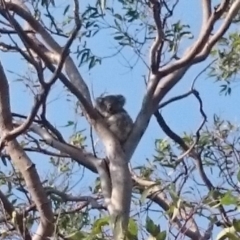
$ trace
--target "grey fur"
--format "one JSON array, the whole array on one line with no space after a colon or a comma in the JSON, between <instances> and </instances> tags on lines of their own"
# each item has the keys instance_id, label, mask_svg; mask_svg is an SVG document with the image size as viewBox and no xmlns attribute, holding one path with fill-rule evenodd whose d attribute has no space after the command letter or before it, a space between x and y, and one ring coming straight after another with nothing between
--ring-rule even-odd
<instances>
[{"instance_id":1,"label":"grey fur","mask_svg":"<svg viewBox=\"0 0 240 240\"><path fill-rule=\"evenodd\" d=\"M130 116L124 108L125 103L126 101L124 96L122 95L108 95L106 96L97 98L95 108L104 119L110 130L111 130L121 143L125 142L126 141L128 136L131 131L133 126L133 122Z\"/></svg>"}]
</instances>

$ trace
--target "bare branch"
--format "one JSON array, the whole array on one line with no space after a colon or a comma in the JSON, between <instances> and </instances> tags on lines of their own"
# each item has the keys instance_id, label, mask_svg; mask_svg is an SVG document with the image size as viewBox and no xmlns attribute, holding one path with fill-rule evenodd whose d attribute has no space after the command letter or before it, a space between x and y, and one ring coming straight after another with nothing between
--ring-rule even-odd
<instances>
[{"instance_id":1,"label":"bare branch","mask_svg":"<svg viewBox=\"0 0 240 240\"><path fill-rule=\"evenodd\" d=\"M15 140L7 141L5 149L7 153L11 158L14 164L19 170L22 174L26 183L28 189L36 205L39 212L40 218L40 223L38 227L37 231L33 238L35 240L45 239L53 234L54 226L54 220L50 202L47 197L43 188L37 172L34 165L24 151L17 141ZM9 95L9 89L8 84L2 65L0 65L0 125L0 129L2 136L7 135L9 131L11 131L13 126L10 108ZM18 160L21 159L21 161Z\"/></svg>"},{"instance_id":2,"label":"bare branch","mask_svg":"<svg viewBox=\"0 0 240 240\"><path fill-rule=\"evenodd\" d=\"M211 15L211 0L202 0L202 10L203 8L202 17L202 28L201 32L203 32L204 31L209 19Z\"/></svg>"},{"instance_id":3,"label":"bare branch","mask_svg":"<svg viewBox=\"0 0 240 240\"><path fill-rule=\"evenodd\" d=\"M83 150L66 143L63 143L57 140L47 131L39 126L35 124L32 124L29 129L29 130L33 132L39 136L43 139L45 143L65 154L67 154L76 161L80 164L92 171L96 173L97 172L97 168L96 166L97 162L102 161L91 154Z\"/></svg>"},{"instance_id":4,"label":"bare branch","mask_svg":"<svg viewBox=\"0 0 240 240\"><path fill-rule=\"evenodd\" d=\"M1 140L5 141L10 140L15 138L26 131L32 123L43 101L46 99L49 92L53 84L57 81L59 73L60 73L64 64L65 59L67 58L69 53L69 49L78 32L80 28L81 27L77 26L71 35L68 41L62 51L61 55L60 60L56 69L53 74L53 75L48 83L44 84L43 88L41 93L36 100L34 105L32 108L31 112L24 123L10 132L4 137L6 138ZM12 23L13 27L15 22L14 19L10 16L12 15L8 14L9 20ZM17 29L17 26L14 27Z\"/></svg>"},{"instance_id":5,"label":"bare branch","mask_svg":"<svg viewBox=\"0 0 240 240\"><path fill-rule=\"evenodd\" d=\"M107 204L108 207L111 202L112 189L111 180L109 177L109 171L104 159L100 159L95 157L93 154L89 153L82 149L80 149L64 142L61 142L52 137L50 133L44 129L35 124L32 124L29 130L40 136L43 139L45 143L56 149L57 149L62 153L66 154L77 162L90 170L95 173L98 173L100 178L102 190L105 200L106 206Z\"/></svg>"},{"instance_id":6,"label":"bare branch","mask_svg":"<svg viewBox=\"0 0 240 240\"><path fill-rule=\"evenodd\" d=\"M15 210L13 205L12 204L3 193L4 192L0 191L0 201L3 206L4 210L8 213L9 217L13 220L12 223L14 223L15 228L18 230L22 237L26 240L32 240L32 238L27 228L28 227L24 225L25 221L24 220L25 216L23 214L19 213Z\"/></svg>"},{"instance_id":7,"label":"bare branch","mask_svg":"<svg viewBox=\"0 0 240 240\"><path fill-rule=\"evenodd\" d=\"M91 208L98 209L104 209L102 205L100 205L97 201L99 198L87 196L73 196L60 191L51 187L46 187L45 189L47 194L50 195L56 195L61 198L62 201L65 202L69 201L76 202L87 202L93 207Z\"/></svg>"},{"instance_id":8,"label":"bare branch","mask_svg":"<svg viewBox=\"0 0 240 240\"><path fill-rule=\"evenodd\" d=\"M145 180L139 177L135 174L133 172L132 177L134 181L137 185L137 188L142 192L147 189L149 189L148 193L147 198L151 200L157 204L167 212L169 211L171 205L171 201L169 201L166 195L160 186L156 184L156 182L148 180ZM180 232L192 239L201 239L201 237L200 233L198 229L193 227L188 227L181 223L181 220L187 218L187 214L183 211L182 212L180 208L180 213L172 219L171 218L171 214L169 214L169 218L174 225L176 225Z\"/></svg>"},{"instance_id":9,"label":"bare branch","mask_svg":"<svg viewBox=\"0 0 240 240\"><path fill-rule=\"evenodd\" d=\"M238 1L234 1L225 18L222 24L217 31L210 39L203 49L193 60L193 64L195 64L204 60L207 58L212 48L217 42L225 33L229 27L233 19L237 14L239 12L240 6L240 2Z\"/></svg>"},{"instance_id":10,"label":"bare branch","mask_svg":"<svg viewBox=\"0 0 240 240\"><path fill-rule=\"evenodd\" d=\"M215 22L220 18L227 8L229 4L229 0L223 0L221 5L212 13L206 25L202 30L199 37L192 47L189 48L184 54L182 58L171 64L164 67L159 70L159 75L164 76L166 76L172 72L173 72L189 64L191 64L191 62L196 56L205 46L207 43L214 26ZM231 22L230 20L229 25Z\"/></svg>"},{"instance_id":11,"label":"bare branch","mask_svg":"<svg viewBox=\"0 0 240 240\"><path fill-rule=\"evenodd\" d=\"M207 121L207 117L203 109L203 106L202 99L201 99L198 91L194 89L192 89L192 92L193 94L197 99L199 103L199 110L203 118L203 119L200 125L197 130L195 136L196 134L196 137L193 143L185 153L184 152L181 156L180 155L176 161L177 163L179 162L192 151L198 142L200 137L200 132L202 128L206 122Z\"/></svg>"},{"instance_id":12,"label":"bare branch","mask_svg":"<svg viewBox=\"0 0 240 240\"><path fill-rule=\"evenodd\" d=\"M182 139L182 138L172 131L166 123L162 116L158 111L157 113L156 111L155 116L159 125L164 132L172 139L182 147L184 151L188 151L189 147ZM200 175L202 178L207 187L211 190L215 188L213 186L212 184L205 173L204 169L203 168L201 160L198 154L192 149L192 151L188 154L195 159L198 164Z\"/></svg>"},{"instance_id":13,"label":"bare branch","mask_svg":"<svg viewBox=\"0 0 240 240\"><path fill-rule=\"evenodd\" d=\"M196 82L199 77L211 66L214 62L216 62L217 59L215 59L212 61L205 67L199 72L193 80L192 83L191 88L193 91Z\"/></svg>"},{"instance_id":14,"label":"bare branch","mask_svg":"<svg viewBox=\"0 0 240 240\"><path fill-rule=\"evenodd\" d=\"M187 97L193 93L193 90L189 90L189 91L183 94L173 97L170 99L160 104L159 105L158 109L164 108L165 107L169 104L182 99Z\"/></svg>"},{"instance_id":15,"label":"bare branch","mask_svg":"<svg viewBox=\"0 0 240 240\"><path fill-rule=\"evenodd\" d=\"M160 63L161 51L160 53L161 45L163 42L164 38L164 34L163 32L161 18L160 19L161 11L161 5L162 3L157 0L150 0L150 4L152 5L153 16L157 30L157 34L154 42L152 45L150 53L151 65L151 69L153 74L157 73Z\"/></svg>"},{"instance_id":16,"label":"bare branch","mask_svg":"<svg viewBox=\"0 0 240 240\"><path fill-rule=\"evenodd\" d=\"M31 27L30 29L26 29L26 30L30 30L34 29L35 32L39 33L43 40L54 52L55 58L57 58L57 64L60 60L60 55L58 55L62 52L62 48L59 45L37 20L33 17L28 9L24 3L20 0L7 0L6 3L6 8L11 11L12 11L24 19ZM70 79L72 83L78 91L80 91L86 100L87 99L90 104L91 104L91 100L88 88L78 70L73 61L70 57L67 57L67 58L64 65L65 66L65 70ZM79 21L78 4L76 0L75 3L75 17L76 27L79 28L81 27L81 22ZM5 9L1 10L5 12ZM4 15L4 12L2 12L2 15ZM26 35L24 31L23 34L25 34Z\"/></svg>"},{"instance_id":17,"label":"bare branch","mask_svg":"<svg viewBox=\"0 0 240 240\"><path fill-rule=\"evenodd\" d=\"M187 153L190 148L182 139L181 137L171 130L164 120L162 116L158 111L157 113L156 111L155 116L159 125L166 134L177 143L178 143ZM206 185L210 192L216 189L207 176L204 170L204 169L200 155L196 152L195 152L193 148L192 148L190 152L188 153L190 157L192 157L195 161L195 163L199 172L200 176ZM230 223L230 222L226 213L222 205L219 205L219 209L221 213L226 224ZM214 195L213 198L218 201L217 196Z\"/></svg>"}]
</instances>

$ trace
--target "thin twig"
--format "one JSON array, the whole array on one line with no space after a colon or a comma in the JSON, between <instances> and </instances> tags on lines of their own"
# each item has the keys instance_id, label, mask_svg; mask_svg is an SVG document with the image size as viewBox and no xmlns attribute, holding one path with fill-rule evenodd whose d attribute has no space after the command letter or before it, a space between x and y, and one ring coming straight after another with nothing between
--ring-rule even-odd
<instances>
[{"instance_id":1,"label":"thin twig","mask_svg":"<svg viewBox=\"0 0 240 240\"><path fill-rule=\"evenodd\" d=\"M46 99L49 92L53 84L57 81L59 73L61 72L66 58L68 57L69 53L69 49L74 40L75 39L80 28L81 27L77 25L71 35L69 39L63 49L60 58L60 60L57 67L50 80L44 85L41 93L36 97L34 106L33 107L29 115L23 124L22 124L18 127L14 129L10 132L5 135L1 138L1 147L4 142L15 138L26 131L32 123L42 103ZM22 31L21 27L11 15L9 14L8 16L10 21L17 31L21 34L23 30Z\"/></svg>"}]
</instances>

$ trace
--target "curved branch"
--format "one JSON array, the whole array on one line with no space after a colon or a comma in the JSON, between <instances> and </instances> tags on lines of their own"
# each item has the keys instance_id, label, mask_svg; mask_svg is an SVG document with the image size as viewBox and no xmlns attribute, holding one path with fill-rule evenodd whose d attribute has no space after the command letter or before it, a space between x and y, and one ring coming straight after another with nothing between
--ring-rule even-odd
<instances>
[{"instance_id":1,"label":"curved branch","mask_svg":"<svg viewBox=\"0 0 240 240\"><path fill-rule=\"evenodd\" d=\"M69 144L61 142L57 140L47 131L39 126L35 124L32 124L29 129L29 131L31 131L39 136L43 139L45 143L54 148L65 154L68 154L70 157L83 166L95 173L97 173L97 165L100 160L101 162L101 159L95 158L93 154L89 153L88 153L84 150L73 146Z\"/></svg>"},{"instance_id":2,"label":"curved branch","mask_svg":"<svg viewBox=\"0 0 240 240\"><path fill-rule=\"evenodd\" d=\"M51 206L51 203L47 197L42 185L38 174L33 163L23 150L18 141L14 139L6 142L5 148L7 153L11 158L14 164L19 170L21 172L24 179L27 187L32 198L35 203L40 216L40 223L34 236L33 237L34 240L39 240L46 239L53 234L54 228L54 218ZM3 140L5 135L7 135L13 128L11 112L10 110L9 89L8 83L2 66L0 63L0 129Z\"/></svg>"},{"instance_id":3,"label":"curved branch","mask_svg":"<svg viewBox=\"0 0 240 240\"><path fill-rule=\"evenodd\" d=\"M154 202L162 208L165 212L169 211L171 206L171 202L169 201L159 185L156 185L156 182L148 180L144 180L132 173L132 177L136 184L136 186L140 191L141 193L145 191L147 189L149 189L149 194L148 192L147 198ZM179 215L174 217L173 219L171 215L169 215L169 217L170 221L177 226L177 227L180 231L182 233L192 239L202 239L198 228L196 224L189 227L184 224L181 223L181 219L187 221L188 215L187 215L185 210L183 211L182 212L180 208L180 212Z\"/></svg>"},{"instance_id":4,"label":"curved branch","mask_svg":"<svg viewBox=\"0 0 240 240\"><path fill-rule=\"evenodd\" d=\"M69 39L64 47L60 56L60 60L56 69L53 74L53 75L48 83L44 83L43 88L41 92L37 97L34 105L32 108L31 112L23 124L14 129L6 135L4 141L13 139L25 132L29 127L32 123L40 107L47 97L50 91L53 84L58 80L58 76L61 71L64 64L65 60L68 56L69 52L69 49L72 43L76 36L79 29L77 28L76 28L71 35ZM11 22L14 27L15 22L13 18L10 14L7 14L10 22Z\"/></svg>"},{"instance_id":5,"label":"curved branch","mask_svg":"<svg viewBox=\"0 0 240 240\"><path fill-rule=\"evenodd\" d=\"M52 38L51 34L49 34L41 24L41 23L34 18L33 17L28 9L24 3L20 0L7 0L6 3L6 8L11 11L12 11L24 19L31 27L32 28L27 30L31 30L33 29L41 36L43 40L54 52L55 57L57 58L57 62L61 61L60 60L60 56L59 55L62 51L62 49L60 45ZM74 63L71 57L68 57L65 62L64 67L65 65L65 70L69 78L72 83L81 93L85 98L91 105L91 100L89 90L80 73ZM76 26L79 30L81 26L81 22L77 20L79 17L78 8L78 1L75 1L75 18Z\"/></svg>"},{"instance_id":6,"label":"curved branch","mask_svg":"<svg viewBox=\"0 0 240 240\"><path fill-rule=\"evenodd\" d=\"M208 21L211 15L211 0L202 0L202 10L203 8L202 17L202 28L201 32L203 32Z\"/></svg>"},{"instance_id":7,"label":"curved branch","mask_svg":"<svg viewBox=\"0 0 240 240\"><path fill-rule=\"evenodd\" d=\"M192 148L192 149L183 141L184 140L169 128L169 127L164 120L161 114L157 111L155 114L155 116L159 125L166 134L180 146L181 146L182 149L188 153L190 157L192 157L195 161L197 168L201 177L203 181L206 185L209 191L211 191L215 190L215 187L211 182L207 176L204 170L203 164L199 154ZM221 204L219 204L219 209L221 213L226 224L229 224L229 219L226 213L226 212ZM213 193L213 198L217 201L218 201L218 197L216 193L214 195ZM200 111L202 111L202 106L200 101ZM203 111L203 116L205 116L204 112ZM201 127L203 123L202 123L200 127ZM191 149L191 151L188 150Z\"/></svg>"},{"instance_id":8,"label":"curved branch","mask_svg":"<svg viewBox=\"0 0 240 240\"><path fill-rule=\"evenodd\" d=\"M0 191L0 201L3 206L4 209L8 214L10 218L11 218L15 220L11 222L13 222L15 227L19 232L24 239L27 240L32 240L32 238L30 234L28 229L27 228L23 223L25 223L23 214L19 214L14 208L14 207L10 201L8 199L3 193L4 192ZM6 221L6 218L5 219Z\"/></svg>"},{"instance_id":9,"label":"curved branch","mask_svg":"<svg viewBox=\"0 0 240 240\"><path fill-rule=\"evenodd\" d=\"M202 26L202 30L199 37L192 47L189 48L184 54L182 58L171 64L164 67L159 70L159 74L163 76L167 76L168 74L177 70L187 65L187 64L191 64L192 66L191 62L196 56L206 45L209 39L210 35L217 20L220 18L227 8L229 4L229 0L223 0L221 5L212 13L205 26ZM230 25L232 18L230 18L229 24ZM235 3L238 2L237 0Z\"/></svg>"},{"instance_id":10,"label":"curved branch","mask_svg":"<svg viewBox=\"0 0 240 240\"><path fill-rule=\"evenodd\" d=\"M157 34L154 43L152 44L150 57L151 61L151 69L153 74L157 73L160 63L161 50L161 46L163 42L164 38L164 35L162 27L162 22L160 17L161 15L161 7L162 3L157 0L150 0L149 2L151 3L152 7L153 16L157 30Z\"/></svg>"},{"instance_id":11,"label":"curved branch","mask_svg":"<svg viewBox=\"0 0 240 240\"><path fill-rule=\"evenodd\" d=\"M210 52L212 48L222 36L223 36L230 26L233 19L237 14L239 12L240 6L240 2L238 1L234 1L225 18L224 21L215 34L210 38L208 43L207 43L203 49L193 60L193 64L195 64L202 61L206 59Z\"/></svg>"},{"instance_id":12,"label":"curved branch","mask_svg":"<svg viewBox=\"0 0 240 240\"><path fill-rule=\"evenodd\" d=\"M165 107L169 104L182 99L187 97L193 93L193 90L189 90L189 91L183 94L173 97L170 99L160 104L159 103L158 109L164 108Z\"/></svg>"},{"instance_id":13,"label":"curved branch","mask_svg":"<svg viewBox=\"0 0 240 240\"><path fill-rule=\"evenodd\" d=\"M185 143L181 137L171 130L160 113L158 111L154 114L155 116L157 121L162 130L175 142L181 146L181 147L184 151L188 151L189 150L189 146ZM205 172L203 167L202 162L198 154L192 148L192 150L189 154L196 162L197 166L199 170L200 175L202 178L204 183L205 183L209 190L213 190L214 188L213 184L211 182L208 178Z\"/></svg>"},{"instance_id":14,"label":"curved branch","mask_svg":"<svg viewBox=\"0 0 240 240\"><path fill-rule=\"evenodd\" d=\"M61 152L68 155L77 162L81 165L85 167L95 173L98 173L100 178L101 185L102 191L107 208L108 207L109 207L111 203L112 189L112 183L110 178L109 177L109 170L104 159L100 159L95 157L93 154L89 153L84 150L63 142L61 142L54 138L49 132L35 124L32 124L29 130L33 132L42 138L45 142L45 143L54 148L59 150ZM119 179L118 173L115 173L115 174L114 178ZM118 190L122 189L119 186ZM124 178L125 174L121 177ZM122 172L121 170L120 173Z\"/></svg>"},{"instance_id":15,"label":"curved branch","mask_svg":"<svg viewBox=\"0 0 240 240\"><path fill-rule=\"evenodd\" d=\"M224 21L216 33L210 38L208 42L205 43L205 45L201 51L193 58L191 62L190 61L185 63L182 68L177 69L173 72L169 72L169 74L163 78L161 80L158 84L153 97L155 111L157 110L157 106L159 103L164 97L172 88L172 87L176 85L184 75L189 68L193 65L200 62L204 61L208 56L211 50L216 43L225 33L229 27L231 23L231 22L238 12L240 8L240 2L238 1L234 1L224 20Z\"/></svg>"},{"instance_id":16,"label":"curved branch","mask_svg":"<svg viewBox=\"0 0 240 240\"><path fill-rule=\"evenodd\" d=\"M87 202L91 205L93 209L105 209L102 205L97 202L97 201L99 198L87 196L73 196L60 191L54 188L50 187L46 187L45 189L47 194L51 195L55 195L59 197L64 202L69 202L67 201L76 202Z\"/></svg>"}]
</instances>

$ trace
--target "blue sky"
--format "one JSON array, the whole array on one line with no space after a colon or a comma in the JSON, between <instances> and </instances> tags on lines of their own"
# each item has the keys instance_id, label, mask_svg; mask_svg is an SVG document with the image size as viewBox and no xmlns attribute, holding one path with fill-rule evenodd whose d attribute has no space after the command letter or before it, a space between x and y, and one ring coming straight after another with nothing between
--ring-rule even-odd
<instances>
[{"instance_id":1,"label":"blue sky","mask_svg":"<svg viewBox=\"0 0 240 240\"><path fill-rule=\"evenodd\" d=\"M124 66L125 62L123 57L117 55L117 57L104 60L102 65L96 67L89 71L84 67L79 69L89 87L91 92L93 91L95 97L106 91L110 93L123 94L127 99L127 103L126 108L134 119L140 108L143 95L145 91L145 85L142 76L147 73L146 67L139 61L131 72ZM212 115L215 113L234 122L239 122L239 107L237 103L239 100L238 94L239 86L236 87L230 97L221 96L219 85L216 83L204 73L197 81L196 86L199 91L203 101L204 110L208 117L208 124L212 123ZM24 74L28 66L22 61L20 61L16 54L0 53L1 61L5 69L10 83L11 99L12 111L24 114L28 113L32 104L32 96L25 88L21 82L16 82L17 76L6 71L8 70L14 71L20 74ZM202 119L198 109L198 102L191 97L173 104L163 109L163 115L166 121L173 130L180 134L184 132L194 132ZM49 105L48 116L64 134L66 138L71 134L71 129L62 127L67 121L76 119L73 107L73 102L65 100L69 99L63 90L60 83L58 83L49 99ZM158 138L164 138L165 136L153 118L132 159L132 164L136 165L144 163L146 158L151 158L154 152L154 141ZM196 38L201 22L201 10L200 1L185 0L181 0L176 12L176 19L180 18L185 24L189 24L194 35ZM208 63L207 61L190 69L179 84L167 95L166 99L173 96L183 93L189 90L192 81L195 77ZM100 55L108 55L116 42L115 42L105 33L92 40L89 44L93 46L94 53ZM34 154L32 156L35 163L42 176L49 171L48 158ZM89 173L85 170L86 176L79 185L82 191L88 191L87 187L89 182ZM89 128L84 119L79 117L78 130ZM63 20L61 14L62 10L60 7L59 10L54 10L59 20ZM124 57L129 59L134 54L129 50L124 52ZM183 51L188 46L189 42L187 39L181 46ZM55 1L60 5L66 1ZM70 49L74 50L75 45ZM61 40L62 45L65 40Z\"/></svg>"}]
</instances>

